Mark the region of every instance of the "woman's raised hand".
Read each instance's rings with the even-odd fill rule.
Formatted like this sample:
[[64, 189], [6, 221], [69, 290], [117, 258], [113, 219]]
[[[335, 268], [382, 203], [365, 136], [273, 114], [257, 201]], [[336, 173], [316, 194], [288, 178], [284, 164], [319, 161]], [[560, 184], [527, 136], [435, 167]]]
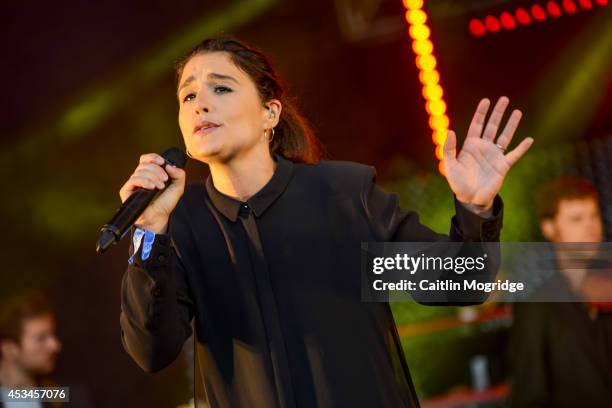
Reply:
[[512, 139], [523, 113], [515, 109], [510, 116], [501, 134], [496, 138], [502, 117], [509, 102], [508, 97], [501, 97], [496, 104], [485, 128], [485, 120], [490, 104], [489, 99], [482, 99], [479, 104], [474, 115], [461, 151], [456, 156], [456, 134], [450, 130], [444, 147], [443, 164], [447, 181], [458, 200], [476, 212], [484, 213], [490, 210], [494, 199], [501, 187], [505, 177], [510, 169], [527, 151], [533, 143], [533, 139], [529, 137], [522, 140], [517, 147], [507, 153], [505, 151]]

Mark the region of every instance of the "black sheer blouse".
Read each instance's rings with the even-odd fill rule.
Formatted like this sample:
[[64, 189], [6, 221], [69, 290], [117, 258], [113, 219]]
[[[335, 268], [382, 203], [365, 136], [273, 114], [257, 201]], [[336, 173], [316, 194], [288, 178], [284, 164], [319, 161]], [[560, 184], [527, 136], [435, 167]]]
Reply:
[[205, 184], [189, 184], [171, 218], [168, 235], [156, 235], [146, 259], [142, 259], [142, 246], [138, 248], [123, 278], [121, 323], [123, 344], [126, 350], [143, 369], [149, 372], [161, 370], [177, 357], [186, 339], [192, 334], [191, 321], [195, 318], [195, 387], [197, 408], [207, 400], [212, 408], [242, 407], [257, 408], [286, 407], [413, 407], [418, 405], [388, 303], [361, 302], [361, 242], [388, 241], [497, 241], [501, 227], [502, 202], [496, 197], [493, 218], [485, 219], [471, 213], [457, 202], [449, 236], [436, 233], [419, 223], [417, 213], [400, 211], [398, 196], [384, 191], [376, 185], [374, 168], [351, 162], [323, 161], [315, 165], [293, 163], [276, 155], [277, 167], [272, 178], [260, 191], [244, 203], [217, 192], [209, 176]]

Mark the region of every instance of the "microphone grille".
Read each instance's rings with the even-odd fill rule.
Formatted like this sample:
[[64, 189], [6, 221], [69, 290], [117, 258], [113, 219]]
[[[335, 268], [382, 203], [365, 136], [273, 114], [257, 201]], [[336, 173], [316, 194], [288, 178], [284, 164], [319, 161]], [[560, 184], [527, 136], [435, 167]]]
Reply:
[[186, 155], [184, 151], [176, 147], [171, 147], [160, 154], [165, 160], [182, 169], [184, 168], [186, 163], [187, 159]]

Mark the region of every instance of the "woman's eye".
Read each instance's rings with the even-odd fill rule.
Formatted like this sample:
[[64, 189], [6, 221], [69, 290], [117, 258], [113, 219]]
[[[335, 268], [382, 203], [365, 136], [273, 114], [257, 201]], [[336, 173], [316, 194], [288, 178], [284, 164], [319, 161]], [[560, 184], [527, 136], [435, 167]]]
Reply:
[[186, 102], [192, 100], [195, 96], [195, 94], [194, 93], [190, 93], [188, 94], [184, 97], [183, 102]]
[[215, 86], [214, 91], [216, 93], [225, 93], [232, 92], [232, 89], [229, 88], [224, 86]]

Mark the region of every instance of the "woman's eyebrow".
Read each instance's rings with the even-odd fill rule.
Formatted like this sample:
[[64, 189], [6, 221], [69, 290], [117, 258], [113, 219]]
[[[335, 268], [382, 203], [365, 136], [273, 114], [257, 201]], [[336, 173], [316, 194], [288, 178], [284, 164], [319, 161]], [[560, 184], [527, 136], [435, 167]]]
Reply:
[[[217, 73], [210, 73], [207, 78], [226, 80], [232, 81], [236, 83], [238, 86], [239, 82], [236, 79], [231, 76]], [[195, 76], [192, 75], [187, 78], [179, 88], [176, 95], [180, 94], [180, 91], [187, 86], [196, 79]]]
[[228, 75], [221, 74], [215, 73], [210, 73], [209, 75], [208, 73], [208, 78], [219, 79], [225, 80], [229, 80], [234, 82], [237, 84], [239, 84], [239, 82], [234, 78]]

